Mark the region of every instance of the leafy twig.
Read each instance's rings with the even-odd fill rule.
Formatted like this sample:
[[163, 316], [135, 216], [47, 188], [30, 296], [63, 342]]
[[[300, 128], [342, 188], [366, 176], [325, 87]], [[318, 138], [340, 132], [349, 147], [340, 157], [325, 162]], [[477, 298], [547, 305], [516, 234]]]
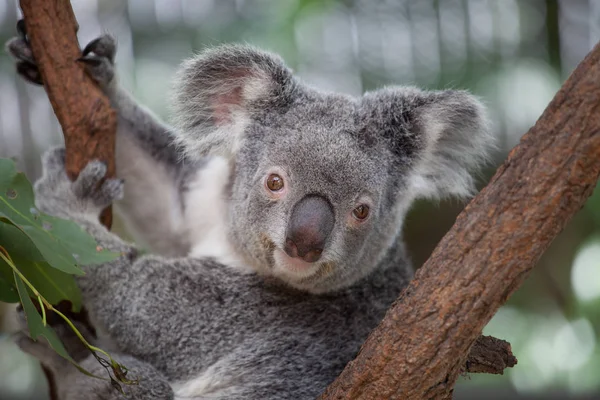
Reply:
[[[95, 357], [107, 370], [109, 374], [109, 379], [94, 375], [82, 367], [72, 359], [68, 360], [77, 367], [81, 371], [89, 376], [104, 380], [110, 380], [112, 385], [119, 388], [119, 392], [123, 392], [118, 383], [130, 385], [136, 384], [140, 381], [137, 379], [132, 380], [126, 378], [128, 369], [114, 360], [110, 354], [102, 349], [92, 345], [88, 342], [67, 316], [62, 313], [46, 300], [24, 275], [20, 272], [8, 253], [1, 245], [0, 247], [0, 256], [11, 268], [16, 277], [23, 281], [32, 292], [38, 301], [41, 309], [43, 325], [46, 326], [46, 315], [45, 308], [59, 315], [67, 324], [70, 328], [81, 341], [90, 351]], [[109, 362], [96, 354], [101, 353], [109, 359]], [[109, 373], [108, 366], [112, 371], [114, 377]]]

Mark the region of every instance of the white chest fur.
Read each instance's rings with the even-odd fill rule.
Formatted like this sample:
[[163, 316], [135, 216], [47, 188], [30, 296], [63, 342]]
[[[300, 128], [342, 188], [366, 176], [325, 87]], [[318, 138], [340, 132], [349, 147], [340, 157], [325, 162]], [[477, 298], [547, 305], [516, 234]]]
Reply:
[[225, 197], [224, 193], [229, 177], [229, 166], [227, 160], [221, 157], [213, 157], [205, 167], [200, 170], [193, 176], [188, 184], [188, 190], [184, 199], [185, 207], [184, 218], [191, 243], [189, 257], [211, 257], [226, 265], [245, 270], [251, 271], [236, 254], [230, 243], [226, 228], [226, 214], [228, 201]]

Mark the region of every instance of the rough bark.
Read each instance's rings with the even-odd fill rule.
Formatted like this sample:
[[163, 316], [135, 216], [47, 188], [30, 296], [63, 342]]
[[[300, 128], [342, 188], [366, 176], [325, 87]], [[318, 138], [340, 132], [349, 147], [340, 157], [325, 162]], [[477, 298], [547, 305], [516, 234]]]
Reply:
[[479, 373], [498, 374], [502, 375], [504, 371], [507, 367], [512, 367], [517, 364], [517, 360], [512, 353], [510, 344], [506, 341], [490, 336], [480, 336], [471, 348], [468, 356], [466, 362], [461, 369], [461, 373]]
[[470, 203], [458, 217], [454, 225], [437, 246], [431, 256], [367, 340], [355, 360], [349, 363], [337, 380], [326, 390], [320, 399], [438, 399], [451, 397], [452, 389], [470, 350], [484, 327], [498, 309], [521, 284], [551, 242], [592, 193], [600, 173], [600, 45], [597, 45], [570, 76], [539, 119], [513, 150], [487, 186]]
[[[72, 178], [76, 177], [89, 160], [98, 159], [105, 161], [108, 166], [108, 177], [114, 176], [115, 172], [114, 152], [117, 120], [115, 111], [111, 108], [109, 100], [86, 74], [82, 65], [76, 61], [81, 55], [77, 37], [78, 26], [69, 0], [20, 0], [20, 5], [24, 15], [25, 24], [32, 51], [44, 82], [44, 86], [63, 131], [66, 149], [66, 166], [68, 175]], [[101, 216], [102, 223], [110, 228], [112, 220], [111, 210], [107, 208]]]

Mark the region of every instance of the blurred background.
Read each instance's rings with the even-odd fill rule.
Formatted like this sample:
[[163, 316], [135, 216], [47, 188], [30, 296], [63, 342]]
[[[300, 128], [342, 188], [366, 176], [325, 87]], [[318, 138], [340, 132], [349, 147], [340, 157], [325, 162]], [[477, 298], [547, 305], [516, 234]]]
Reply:
[[[79, 38], [82, 46], [103, 32], [112, 33], [119, 41], [117, 61], [121, 82], [140, 101], [168, 120], [170, 79], [182, 59], [203, 48], [223, 42], [246, 42], [279, 53], [302, 79], [322, 88], [356, 95], [387, 84], [413, 84], [432, 89], [465, 88], [481, 96], [491, 109], [495, 130], [500, 146], [492, 165], [480, 175], [482, 187], [518, 140], [534, 123], [570, 73], [600, 38], [600, 1], [592, 0], [191, 0], [71, 0], [80, 26]], [[483, 332], [508, 340], [520, 362], [502, 376], [474, 376], [459, 379], [455, 399], [534, 399], [600, 399], [600, 189], [595, 194], [551, 246], [524, 285], [497, 314]], [[39, 153], [62, 141], [60, 129], [43, 89], [24, 84], [16, 75], [12, 60], [0, 53], [0, 157], [14, 157], [32, 181], [40, 174]], [[6, 317], [6, 307], [0, 313], [0, 399], [46, 399], [45, 383], [36, 362], [15, 349], [8, 337], [14, 326]], [[415, 265], [420, 266], [449, 227], [465, 203], [450, 201], [436, 204], [420, 201], [411, 211], [404, 229]], [[0, 0], [0, 39], [2, 43], [15, 34], [15, 23], [20, 14], [15, 0]]]

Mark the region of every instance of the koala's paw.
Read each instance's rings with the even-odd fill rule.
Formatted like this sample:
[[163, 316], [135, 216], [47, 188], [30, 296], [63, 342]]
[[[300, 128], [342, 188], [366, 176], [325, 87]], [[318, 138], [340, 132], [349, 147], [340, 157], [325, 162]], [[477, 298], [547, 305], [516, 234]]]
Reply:
[[[107, 89], [114, 80], [115, 75], [114, 62], [116, 51], [116, 41], [109, 35], [103, 35], [89, 43], [82, 51], [82, 57], [77, 60], [85, 64], [87, 73], [103, 88]], [[37, 64], [33, 56], [23, 20], [18, 20], [17, 27], [18, 36], [10, 39], [5, 44], [6, 51], [15, 59], [17, 72], [25, 80], [33, 84], [42, 85], [43, 83]]]
[[68, 218], [79, 217], [95, 218], [99, 216], [102, 210], [115, 201], [123, 198], [123, 179], [104, 179], [106, 172], [106, 164], [100, 161], [91, 161], [80, 173], [74, 183], [69, 179], [65, 171], [65, 148], [55, 148], [47, 152], [42, 158], [43, 176], [33, 185], [36, 197], [36, 204], [40, 210], [55, 216]]
[[83, 62], [86, 66], [89, 75], [101, 86], [107, 87], [113, 80], [115, 75], [114, 62], [116, 51], [116, 42], [112, 36], [106, 34], [93, 40], [83, 49], [83, 56], [77, 60]]
[[39, 85], [43, 84], [41, 76], [30, 47], [23, 20], [18, 20], [17, 27], [18, 36], [10, 39], [6, 42], [5, 47], [6, 51], [15, 58], [17, 72], [22, 78], [31, 83]]

